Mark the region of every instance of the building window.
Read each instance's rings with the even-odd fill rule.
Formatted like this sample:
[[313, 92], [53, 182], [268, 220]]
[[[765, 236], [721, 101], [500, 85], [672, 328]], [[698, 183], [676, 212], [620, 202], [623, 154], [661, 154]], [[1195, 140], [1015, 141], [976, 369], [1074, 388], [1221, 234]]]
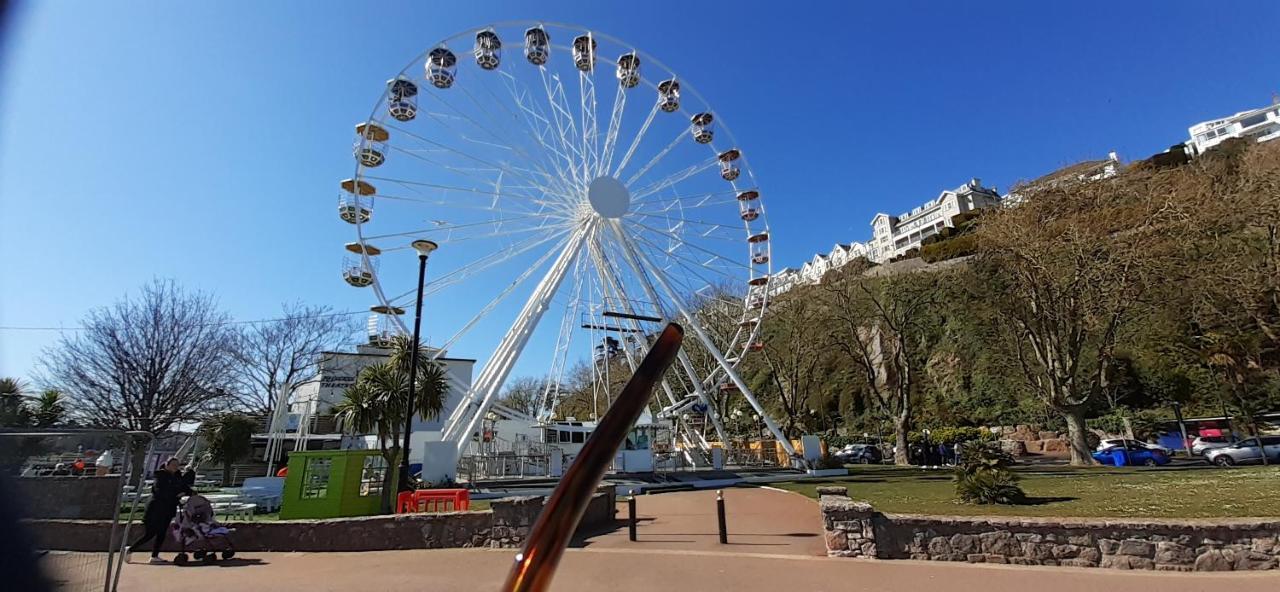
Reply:
[[572, 432], [572, 443], [580, 444], [585, 442], [585, 433], [580, 431]]
[[332, 458], [327, 457], [323, 458], [308, 458], [304, 467], [301, 494], [301, 499], [322, 499], [326, 497], [329, 484], [332, 464]]
[[379, 455], [369, 455], [364, 458], [359, 491], [359, 497], [381, 496], [383, 485], [388, 469], [385, 459]]
[[1242, 120], [1240, 123], [1242, 127], [1248, 127], [1262, 123], [1267, 120], [1267, 115], [1265, 112]]

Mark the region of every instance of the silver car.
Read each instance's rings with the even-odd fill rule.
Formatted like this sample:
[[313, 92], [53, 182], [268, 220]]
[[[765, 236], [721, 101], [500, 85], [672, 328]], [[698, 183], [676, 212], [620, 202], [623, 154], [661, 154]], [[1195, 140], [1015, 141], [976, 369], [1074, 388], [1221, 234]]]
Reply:
[[1232, 443], [1226, 436], [1201, 436], [1194, 439], [1191, 445], [1191, 452], [1195, 455], [1202, 455], [1209, 450], [1228, 446]]
[[1204, 455], [1205, 460], [1219, 466], [1231, 466], [1237, 464], [1261, 463], [1264, 449], [1267, 461], [1274, 464], [1280, 463], [1280, 436], [1263, 436], [1259, 447], [1259, 438], [1249, 438], [1225, 447], [1207, 450]]

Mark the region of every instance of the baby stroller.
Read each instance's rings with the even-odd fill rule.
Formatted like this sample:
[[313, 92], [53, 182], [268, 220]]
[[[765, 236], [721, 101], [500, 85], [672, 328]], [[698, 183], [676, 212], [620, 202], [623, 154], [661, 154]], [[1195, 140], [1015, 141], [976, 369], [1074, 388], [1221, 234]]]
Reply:
[[[235, 554], [229, 536], [232, 530], [215, 521], [213, 507], [205, 497], [194, 493], [187, 498], [171, 525], [173, 537], [179, 544], [180, 550], [174, 560], [174, 564], [185, 565], [192, 559], [206, 563], [216, 562], [219, 551], [223, 560], [232, 558]], [[193, 552], [190, 559], [187, 551]]]

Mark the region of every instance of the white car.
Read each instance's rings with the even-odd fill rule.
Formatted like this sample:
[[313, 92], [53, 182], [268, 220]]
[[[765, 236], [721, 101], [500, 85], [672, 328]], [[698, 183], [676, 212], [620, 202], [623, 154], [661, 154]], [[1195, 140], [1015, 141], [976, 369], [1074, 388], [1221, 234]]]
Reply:
[[1226, 447], [1231, 445], [1230, 439], [1225, 436], [1202, 436], [1194, 439], [1191, 445], [1191, 452], [1195, 455], [1203, 455], [1209, 450]]
[[1168, 456], [1172, 456], [1172, 451], [1165, 447], [1136, 440], [1130, 439], [1106, 439], [1101, 440], [1096, 450], [1099, 451], [1114, 447], [1123, 447], [1127, 445], [1131, 447], [1138, 447], [1161, 452]]

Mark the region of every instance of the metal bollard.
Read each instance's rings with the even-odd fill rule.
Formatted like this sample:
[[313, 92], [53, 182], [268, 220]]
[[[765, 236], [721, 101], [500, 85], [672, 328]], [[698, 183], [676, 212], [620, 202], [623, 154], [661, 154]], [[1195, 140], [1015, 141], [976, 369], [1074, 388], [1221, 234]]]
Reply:
[[633, 542], [637, 541], [637, 527], [635, 490], [630, 490], [630, 495], [628, 501], [628, 532], [629, 540]]
[[719, 532], [719, 540], [720, 544], [727, 544], [727, 533], [725, 509], [724, 499], [722, 490], [717, 490], [717, 497], [716, 501], [717, 505], [718, 524]]

